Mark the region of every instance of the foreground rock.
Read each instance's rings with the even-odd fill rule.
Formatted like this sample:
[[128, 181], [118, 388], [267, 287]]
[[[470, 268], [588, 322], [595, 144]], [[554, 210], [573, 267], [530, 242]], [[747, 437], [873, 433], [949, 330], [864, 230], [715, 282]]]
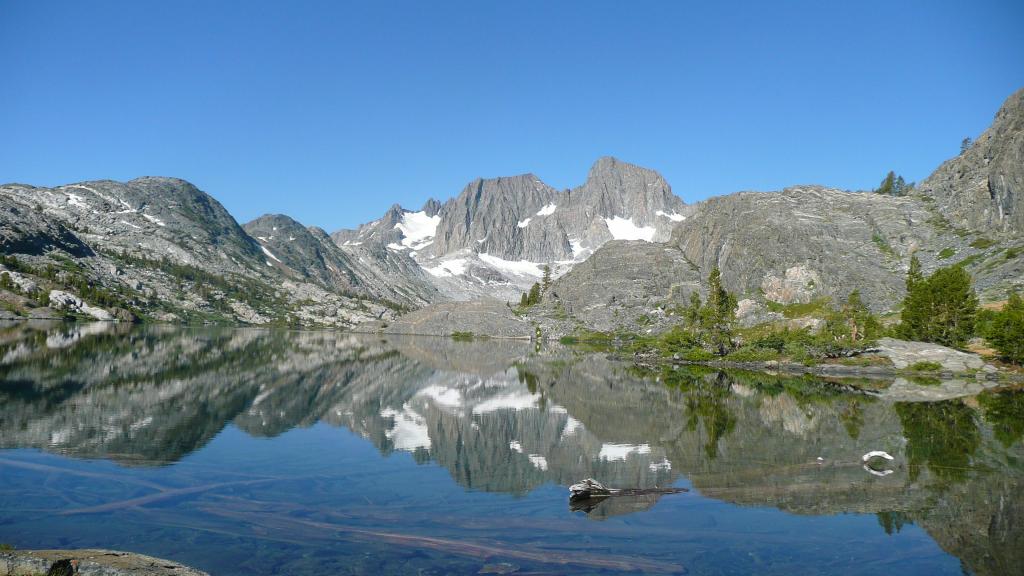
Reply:
[[64, 560], [77, 561], [79, 574], [86, 576], [134, 576], [138, 575], [157, 576], [208, 576], [208, 574], [174, 562], [145, 555], [98, 549], [78, 549], [76, 550], [32, 550], [0, 552], [0, 576], [29, 576], [46, 573], [54, 563]]
[[937, 344], [899, 340], [891, 338], [881, 338], [878, 344], [879, 354], [889, 359], [897, 369], [904, 369], [922, 362], [935, 363], [941, 365], [943, 371], [958, 373], [965, 373], [985, 369], [985, 363], [979, 355], [963, 352]]

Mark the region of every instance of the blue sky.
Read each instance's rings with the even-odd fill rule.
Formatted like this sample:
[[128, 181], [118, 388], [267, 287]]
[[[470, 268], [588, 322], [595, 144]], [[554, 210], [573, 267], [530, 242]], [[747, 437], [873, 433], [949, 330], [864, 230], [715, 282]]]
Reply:
[[873, 188], [890, 168], [918, 181], [958, 150], [961, 138], [981, 134], [1006, 96], [1024, 85], [1024, 1], [821, 2], [457, 1], [93, 1], [0, 0], [0, 181], [51, 185], [91, 179], [161, 175], [185, 178], [219, 199], [241, 223], [264, 213], [284, 213], [331, 231], [376, 218], [394, 201], [415, 209], [429, 197], [449, 198], [473, 178], [532, 172], [559, 189], [581, 184], [596, 157], [609, 155], [659, 170], [686, 202], [740, 190], [771, 190], [798, 183], [820, 183], [847, 189]]

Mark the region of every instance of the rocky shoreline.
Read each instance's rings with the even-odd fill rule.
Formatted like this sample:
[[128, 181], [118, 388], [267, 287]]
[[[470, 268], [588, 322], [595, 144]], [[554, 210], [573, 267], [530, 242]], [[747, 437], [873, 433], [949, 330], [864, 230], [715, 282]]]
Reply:
[[56, 562], [69, 561], [77, 564], [76, 574], [87, 576], [207, 576], [209, 574], [172, 561], [134, 553], [99, 549], [73, 549], [69, 550], [22, 550], [0, 551], [0, 576], [34, 576], [46, 574]]

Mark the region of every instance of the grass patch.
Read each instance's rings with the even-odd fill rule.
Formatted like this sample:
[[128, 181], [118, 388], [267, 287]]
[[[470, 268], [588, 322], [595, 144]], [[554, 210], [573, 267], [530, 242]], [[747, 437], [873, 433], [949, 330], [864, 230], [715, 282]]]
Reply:
[[938, 259], [947, 259], [955, 255], [956, 251], [951, 247], [947, 247], [940, 251], [938, 255]]
[[827, 297], [814, 300], [808, 303], [781, 304], [773, 301], [766, 301], [765, 303], [768, 310], [773, 312], [782, 313], [786, 318], [790, 319], [809, 316], [823, 316], [828, 311], [831, 300]]
[[581, 341], [577, 337], [573, 336], [563, 336], [559, 339], [559, 343], [565, 345], [574, 345], [579, 343]]
[[917, 375], [912, 376], [908, 376], [907, 379], [911, 382], [918, 385], [925, 386], [941, 386], [941, 381], [939, 378], [927, 376]]
[[774, 349], [754, 346], [743, 346], [729, 353], [725, 358], [725, 360], [737, 362], [761, 362], [773, 360], [778, 360], [780, 357], [780, 352]]
[[984, 254], [975, 254], [956, 263], [956, 266], [967, 267], [981, 260], [985, 257]]
[[1015, 258], [1021, 254], [1021, 247], [1013, 247], [1011, 248], [1007, 248], [1004, 254], [1007, 261]]
[[473, 341], [476, 337], [474, 333], [470, 332], [456, 331], [451, 334], [451, 338], [456, 341], [463, 342], [469, 342]]
[[977, 249], [986, 249], [996, 244], [997, 242], [993, 240], [986, 238], [982, 237], [976, 239], [970, 243], [970, 246]]
[[943, 366], [939, 363], [930, 361], [920, 361], [908, 366], [907, 370], [918, 372], [936, 372], [941, 370]]
[[896, 255], [895, 251], [889, 244], [886, 239], [877, 233], [873, 233], [872, 240], [882, 253], [889, 257], [895, 257]]

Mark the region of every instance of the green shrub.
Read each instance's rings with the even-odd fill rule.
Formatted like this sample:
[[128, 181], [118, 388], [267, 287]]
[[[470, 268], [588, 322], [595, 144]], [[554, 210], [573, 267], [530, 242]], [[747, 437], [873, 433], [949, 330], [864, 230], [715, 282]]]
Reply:
[[1004, 309], [996, 314], [992, 322], [991, 331], [985, 338], [999, 351], [1002, 358], [1007, 361], [1018, 364], [1024, 364], [1024, 301], [1018, 294], [1012, 293]]
[[475, 337], [474, 333], [468, 332], [456, 331], [451, 334], [451, 338], [456, 341], [464, 342], [473, 341]]
[[947, 247], [940, 251], [938, 255], [938, 259], [947, 259], [955, 255], [956, 251], [951, 247]]
[[780, 355], [779, 351], [771, 349], [752, 346], [744, 346], [729, 353], [726, 357], [727, 360], [738, 362], [760, 362], [778, 359]]
[[997, 243], [993, 240], [984, 237], [973, 240], [970, 244], [971, 247], [978, 249], [985, 249], [991, 247]]
[[919, 372], [936, 372], [941, 370], [943, 366], [939, 363], [930, 361], [920, 361], [908, 366], [908, 370]]
[[683, 360], [694, 362], [705, 362], [717, 359], [716, 355], [701, 348], [693, 348], [683, 351], [680, 355]]

